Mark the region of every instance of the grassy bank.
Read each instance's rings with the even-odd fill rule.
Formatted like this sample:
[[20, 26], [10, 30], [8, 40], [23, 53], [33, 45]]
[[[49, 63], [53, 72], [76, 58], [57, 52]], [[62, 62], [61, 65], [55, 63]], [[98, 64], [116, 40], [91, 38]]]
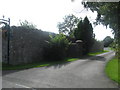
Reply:
[[104, 53], [108, 52], [110, 51], [105, 50], [104, 51], [92, 53], [87, 54], [91, 56], [92, 56]]
[[118, 75], [118, 64], [120, 64], [120, 62], [118, 62], [118, 58], [116, 56], [115, 58], [109, 61], [106, 66], [105, 71], [105, 72], [109, 78], [119, 83], [120, 85], [120, 79], [118, 78], [120, 74], [120, 72]]
[[2, 64], [2, 70], [15, 70], [26, 69], [31, 68], [42, 67], [54, 65], [61, 64], [63, 64], [74, 61], [79, 60], [79, 58], [66, 58], [66, 59], [62, 61], [58, 61], [46, 62], [32, 63], [28, 64], [14, 65]]

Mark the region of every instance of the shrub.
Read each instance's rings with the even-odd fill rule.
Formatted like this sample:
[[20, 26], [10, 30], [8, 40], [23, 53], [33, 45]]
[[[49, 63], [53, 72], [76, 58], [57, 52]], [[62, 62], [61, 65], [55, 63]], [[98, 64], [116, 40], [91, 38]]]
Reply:
[[53, 37], [54, 36], [50, 36], [50, 39], [51, 37], [50, 41], [45, 42], [47, 43], [47, 47], [46, 45], [44, 49], [44, 53], [43, 56], [44, 54], [44, 59], [49, 61], [62, 60], [66, 57], [66, 51], [68, 47], [69, 43], [69, 42], [66, 37], [66, 36], [62, 34], [59, 34]]

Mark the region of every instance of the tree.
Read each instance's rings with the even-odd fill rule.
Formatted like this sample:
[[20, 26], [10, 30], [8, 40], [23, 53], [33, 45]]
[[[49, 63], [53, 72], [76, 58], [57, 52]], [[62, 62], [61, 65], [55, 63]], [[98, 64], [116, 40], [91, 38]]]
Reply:
[[98, 14], [96, 20], [96, 24], [97, 24], [101, 23], [107, 27], [109, 24], [109, 27], [113, 29], [114, 36], [117, 48], [116, 51], [117, 49], [116, 53], [117, 51], [120, 59], [120, 37], [119, 39], [120, 35], [120, 20], [119, 22], [120, 15], [119, 10], [120, 12], [120, 3], [118, 2], [111, 2], [113, 3], [109, 2], [84, 2], [81, 4], [83, 4], [85, 8], [90, 8], [90, 10], [94, 12], [95, 11], [97, 11]]
[[[112, 2], [84, 2], [83, 4], [85, 8], [90, 8], [90, 10], [94, 12], [95, 11], [97, 11], [98, 14], [96, 20], [96, 24], [102, 23], [102, 24], [106, 26], [109, 25], [109, 27], [113, 29], [115, 34], [119, 33], [118, 32], [118, 19], [120, 15], [120, 13], [118, 13], [118, 9], [120, 9], [119, 4], [120, 3], [114, 2], [110, 3]], [[113, 16], [114, 14], [114, 18]]]
[[74, 28], [76, 27], [79, 21], [79, 19], [75, 16], [72, 14], [73, 15], [68, 15], [63, 18], [64, 20], [64, 22], [59, 22], [57, 26], [59, 30], [59, 33], [62, 33], [70, 36], [71, 35], [72, 36]]
[[108, 47], [113, 41], [113, 40], [110, 36], [106, 36], [103, 41], [104, 45], [104, 47]]
[[82, 20], [78, 23], [77, 27], [74, 32], [75, 39], [77, 40], [81, 39], [82, 32], [83, 28], [83, 21]]
[[74, 34], [77, 41], [78, 39], [83, 41], [84, 45], [83, 46], [84, 50], [84, 54], [87, 54], [90, 50], [90, 49], [94, 42], [94, 35], [93, 37], [94, 33], [93, 35], [93, 29], [91, 24], [87, 17], [85, 17], [83, 21], [81, 20], [78, 24], [77, 29], [76, 27]]
[[20, 26], [24, 27], [25, 28], [32, 29], [36, 29], [36, 25], [35, 25], [31, 23], [26, 20], [24, 21], [20, 21]]

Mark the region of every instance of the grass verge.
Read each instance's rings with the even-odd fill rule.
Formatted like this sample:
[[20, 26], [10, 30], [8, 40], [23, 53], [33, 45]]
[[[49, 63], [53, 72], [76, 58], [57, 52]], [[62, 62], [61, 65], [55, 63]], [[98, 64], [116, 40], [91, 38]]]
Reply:
[[91, 56], [92, 56], [104, 53], [108, 52], [110, 51], [105, 50], [104, 51], [92, 53], [87, 54]]
[[[120, 84], [120, 79], [118, 78], [120, 74], [118, 71], [118, 64], [120, 64], [120, 62], [118, 62], [118, 58], [116, 57], [114, 58], [107, 63], [105, 70], [105, 72], [109, 78], [115, 81]], [[119, 73], [119, 74], [118, 75], [118, 73]]]
[[74, 61], [79, 60], [79, 58], [67, 58], [62, 61], [58, 61], [46, 62], [33, 63], [27, 64], [13, 65], [4, 64], [3, 62], [2, 66], [2, 70], [17, 70], [26, 69], [40, 67], [49, 66], [53, 65], [66, 63]]

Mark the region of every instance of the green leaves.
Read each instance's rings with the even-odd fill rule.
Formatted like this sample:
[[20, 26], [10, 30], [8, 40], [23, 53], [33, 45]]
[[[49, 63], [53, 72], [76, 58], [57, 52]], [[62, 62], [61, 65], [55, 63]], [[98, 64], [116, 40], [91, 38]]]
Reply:
[[59, 22], [57, 26], [59, 30], [59, 33], [65, 34], [71, 36], [73, 35], [71, 35], [73, 31], [77, 25], [79, 21], [79, 19], [75, 16], [72, 14], [73, 15], [68, 15], [63, 18], [65, 20], [63, 22]]
[[[119, 21], [120, 15], [119, 10], [120, 12], [120, 3], [118, 2], [111, 2], [113, 3], [109, 2], [85, 2], [81, 3], [83, 4], [85, 8], [90, 8], [90, 10], [94, 11], [92, 12], [97, 11], [98, 15], [97, 14], [96, 24], [100, 24], [101, 23], [107, 27], [109, 24], [109, 27], [113, 29], [114, 36], [116, 44], [117, 49], [119, 49], [118, 45], [119, 47], [120, 45], [120, 39], [119, 41], [120, 30]], [[120, 51], [118, 51], [119, 52], [120, 54]]]
[[66, 51], [69, 45], [69, 42], [65, 35], [61, 34], [59, 34], [53, 37], [54, 36], [50, 36], [50, 38], [51, 38], [48, 44], [48, 45], [49, 46], [44, 49], [45, 53], [44, 51], [44, 56], [46, 60], [53, 60], [51, 61], [59, 60], [63, 60], [66, 56], [67, 55]]
[[75, 30], [74, 35], [77, 41], [78, 40], [82, 40], [84, 44], [83, 46], [84, 50], [83, 53], [86, 54], [88, 53], [90, 49], [93, 44], [94, 40], [94, 37], [92, 25], [86, 16], [83, 21], [82, 19], [78, 24], [76, 29]]
[[50, 42], [52, 45], [56, 45], [56, 46], [64, 48], [68, 46], [69, 41], [67, 40], [66, 36], [62, 34], [59, 34], [54, 37], [50, 36], [51, 38]]

